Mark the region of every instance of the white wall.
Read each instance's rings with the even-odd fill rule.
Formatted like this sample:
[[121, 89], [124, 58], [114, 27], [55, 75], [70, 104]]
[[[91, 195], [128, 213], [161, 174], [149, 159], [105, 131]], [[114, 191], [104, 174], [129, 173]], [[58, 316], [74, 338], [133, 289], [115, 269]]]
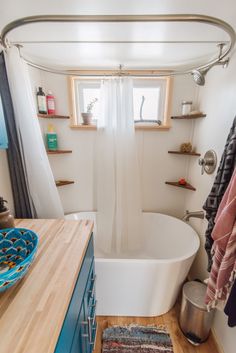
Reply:
[[[206, 77], [206, 85], [200, 89], [199, 96], [199, 100], [201, 108], [208, 116], [204, 119], [200, 119], [195, 122], [194, 137], [194, 142], [198, 145], [199, 151], [203, 154], [209, 149], [213, 149], [217, 152], [218, 160], [220, 160], [229, 131], [236, 113], [236, 56], [234, 55], [231, 60], [229, 67], [225, 70], [219, 67], [212, 68]], [[209, 175], [205, 174], [201, 176], [200, 168], [197, 164], [191, 163], [189, 172], [193, 182], [197, 189], [197, 193], [188, 194], [186, 200], [186, 208], [190, 210], [200, 210], [208, 195], [212, 186], [216, 173]], [[218, 341], [221, 343], [225, 353], [235, 353], [236, 335], [236, 328], [229, 328], [226, 323], [226, 318], [224, 314], [218, 312], [214, 322], [214, 327]], [[190, 221], [200, 235], [201, 241], [201, 248], [192, 270], [191, 276], [195, 278], [197, 277], [201, 279], [208, 277], [208, 272], [206, 271], [207, 259], [204, 248], [205, 236], [204, 237], [207, 222], [196, 219]]]
[[[173, 121], [173, 126], [168, 132], [164, 131], [148, 131], [136, 132], [137, 142], [141, 168], [142, 194], [142, 206], [145, 211], [157, 211], [172, 215], [182, 217], [184, 210], [185, 194], [191, 192], [165, 185], [165, 181], [170, 180], [176, 180], [182, 177], [186, 177], [189, 157], [171, 155], [166, 152], [170, 149], [178, 149], [180, 144], [189, 140], [192, 132], [192, 122], [184, 121]], [[53, 122], [58, 134], [58, 139], [60, 148], [73, 149], [72, 155], [55, 155], [49, 156], [53, 172], [56, 179], [74, 179], [76, 184], [59, 188], [61, 199], [66, 213], [82, 210], [84, 211], [97, 209], [94, 203], [93, 172], [93, 166], [96, 131], [88, 131], [74, 130], [70, 129], [68, 121], [58, 121]], [[35, 69], [31, 69], [32, 88], [35, 92], [37, 86], [42, 85], [47, 92], [48, 89], [52, 90], [56, 98], [57, 112], [60, 114], [69, 114], [68, 102], [67, 79], [63, 76], [41, 72]], [[187, 99], [196, 100], [196, 86], [188, 75], [187, 77], [176, 77], [173, 89], [173, 101], [172, 114], [180, 114], [181, 108], [181, 101]], [[49, 120], [45, 119], [40, 119], [40, 124], [44, 134], [46, 131]]]
[[13, 211], [14, 213], [14, 209], [12, 191], [10, 181], [9, 170], [7, 160], [6, 151], [4, 150], [0, 150], [0, 196], [4, 197], [4, 199], [8, 201], [8, 206], [12, 213]]

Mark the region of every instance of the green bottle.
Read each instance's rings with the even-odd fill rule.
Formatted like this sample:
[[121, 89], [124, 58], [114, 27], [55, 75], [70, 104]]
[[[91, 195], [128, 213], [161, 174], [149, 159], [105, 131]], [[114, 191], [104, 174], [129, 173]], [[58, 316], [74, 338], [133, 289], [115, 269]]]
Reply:
[[54, 126], [51, 124], [49, 124], [48, 127], [48, 131], [46, 135], [47, 147], [48, 151], [54, 151], [58, 149], [58, 146], [57, 135], [55, 131]]

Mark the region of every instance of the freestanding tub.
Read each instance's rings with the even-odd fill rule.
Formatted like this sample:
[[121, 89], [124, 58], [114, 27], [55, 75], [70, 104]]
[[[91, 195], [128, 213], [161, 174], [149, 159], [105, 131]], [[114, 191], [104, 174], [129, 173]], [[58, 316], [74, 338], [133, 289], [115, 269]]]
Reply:
[[96, 213], [82, 212], [65, 216], [68, 219], [92, 219], [95, 223], [94, 233], [95, 241], [95, 263], [97, 278], [96, 290], [97, 302], [97, 315], [114, 316], [156, 316], [164, 314], [172, 308], [176, 301], [179, 292], [184, 281], [185, 280], [200, 244], [198, 235], [189, 225], [176, 218], [157, 213], [143, 213], [143, 229], [144, 245], [139, 252], [130, 254], [128, 252], [118, 258], [115, 254], [105, 254], [99, 249], [99, 245], [96, 240]]

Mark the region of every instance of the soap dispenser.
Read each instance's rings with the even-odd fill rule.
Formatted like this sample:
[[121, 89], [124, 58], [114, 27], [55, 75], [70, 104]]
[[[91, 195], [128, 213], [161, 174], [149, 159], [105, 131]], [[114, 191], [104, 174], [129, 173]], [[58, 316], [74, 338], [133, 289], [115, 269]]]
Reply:
[[10, 210], [4, 204], [8, 202], [2, 198], [4, 197], [0, 197], [0, 229], [10, 228], [14, 228], [14, 217], [10, 214]]
[[51, 124], [48, 125], [48, 130], [46, 134], [47, 148], [48, 151], [56, 151], [58, 148], [57, 134], [53, 125]]

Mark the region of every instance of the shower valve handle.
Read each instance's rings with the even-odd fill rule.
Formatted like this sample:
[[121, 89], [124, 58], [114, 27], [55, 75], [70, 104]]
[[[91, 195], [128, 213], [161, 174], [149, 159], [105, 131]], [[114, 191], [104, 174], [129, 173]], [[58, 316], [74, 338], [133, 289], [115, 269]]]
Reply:
[[204, 158], [199, 158], [199, 164], [201, 167], [201, 175], [205, 174], [204, 173], [204, 171], [205, 163]]
[[201, 169], [201, 174], [203, 175], [205, 171], [208, 174], [212, 174], [215, 170], [217, 163], [217, 156], [214, 150], [210, 150], [206, 152], [203, 158], [199, 158], [199, 164], [202, 168]]

